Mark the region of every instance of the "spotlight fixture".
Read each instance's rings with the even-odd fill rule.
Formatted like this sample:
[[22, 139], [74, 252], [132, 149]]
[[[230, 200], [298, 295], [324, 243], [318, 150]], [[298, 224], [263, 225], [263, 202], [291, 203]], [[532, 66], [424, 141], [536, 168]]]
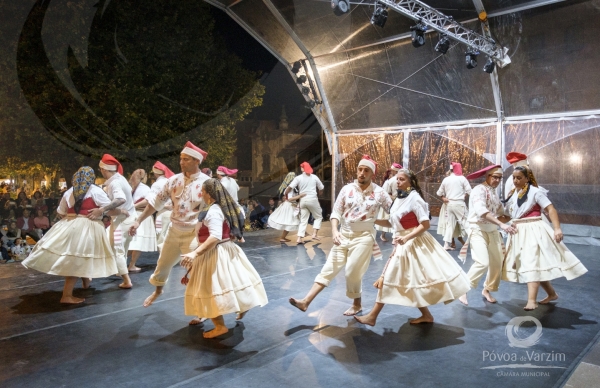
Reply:
[[425, 42], [425, 38], [424, 34], [427, 30], [427, 26], [421, 23], [420, 23], [415, 26], [411, 26], [410, 29], [412, 31], [411, 35], [412, 39], [412, 45], [416, 48], [423, 46]]
[[490, 74], [493, 73], [493, 72], [495, 68], [495, 63], [489, 56], [484, 66], [483, 67], [483, 71]]
[[387, 10], [387, 6], [379, 2], [378, 1], [375, 5], [375, 9], [371, 18], [371, 24], [379, 27], [383, 28], [387, 20], [388, 14]]
[[347, 12], [348, 12], [349, 8], [350, 8], [348, 0], [332, 0], [331, 3], [331, 7], [333, 11], [336, 16], [340, 16]]
[[291, 71], [295, 74], [297, 74], [300, 70], [302, 68], [302, 64], [301, 61], [296, 61], [295, 63], [294, 61]]
[[301, 76], [297, 77], [296, 81], [298, 84], [302, 84], [306, 82], [307, 80], [307, 79], [306, 75], [299, 75]]
[[477, 67], [477, 56], [480, 54], [479, 51], [469, 48], [467, 52], [465, 54], [466, 66], [468, 69], [472, 69], [476, 67]]
[[435, 47], [435, 51], [438, 52], [442, 54], [446, 54], [450, 46], [450, 41], [447, 35], [446, 34], [442, 34], [439, 41], [438, 42]]
[[310, 89], [308, 87], [304, 86], [301, 89], [302, 94], [304, 95], [308, 95], [310, 93]]

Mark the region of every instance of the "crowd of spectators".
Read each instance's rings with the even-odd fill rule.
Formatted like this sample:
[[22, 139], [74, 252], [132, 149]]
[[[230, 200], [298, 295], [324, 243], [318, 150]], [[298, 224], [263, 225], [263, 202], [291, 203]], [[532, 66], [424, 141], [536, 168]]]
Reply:
[[249, 222], [248, 225], [248, 229], [253, 230], [263, 229], [268, 228], [268, 217], [274, 212], [278, 205], [278, 201], [274, 198], [270, 198], [267, 207], [261, 204], [258, 199], [251, 199], [247, 200], [245, 199], [240, 200], [240, 204], [244, 210], [246, 218]]
[[28, 254], [37, 241], [43, 236], [58, 219], [56, 211], [63, 193], [50, 191], [44, 187], [33, 192], [30, 197], [27, 188], [18, 188], [2, 183], [0, 187], [0, 218], [1, 222], [0, 237], [0, 250], [1, 254], [0, 263], [23, 260]]

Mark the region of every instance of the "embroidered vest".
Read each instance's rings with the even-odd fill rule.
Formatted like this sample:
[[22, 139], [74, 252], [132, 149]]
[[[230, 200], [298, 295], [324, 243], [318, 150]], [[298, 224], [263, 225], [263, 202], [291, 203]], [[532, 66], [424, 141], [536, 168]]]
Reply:
[[[90, 197], [83, 200], [79, 214], [82, 215], [87, 215], [89, 210], [97, 209], [98, 207], [95, 203], [92, 197]], [[76, 214], [74, 207], [68, 209], [67, 213], [70, 214]]]
[[[199, 230], [198, 235], [198, 240], [201, 244], [202, 243], [206, 241], [210, 235], [209, 230], [209, 228], [203, 223]], [[222, 240], [225, 240], [230, 238], [230, 229], [229, 224], [225, 221], [223, 223], [222, 236]]]

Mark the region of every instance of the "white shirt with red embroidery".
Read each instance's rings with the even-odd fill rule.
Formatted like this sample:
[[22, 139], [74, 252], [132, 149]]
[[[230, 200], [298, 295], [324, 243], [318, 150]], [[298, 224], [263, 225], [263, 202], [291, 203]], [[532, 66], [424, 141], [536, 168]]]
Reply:
[[147, 195], [146, 201], [159, 212], [170, 199], [173, 204], [173, 209], [171, 215], [171, 223], [174, 228], [187, 231], [194, 229], [198, 221], [198, 215], [204, 203], [202, 199], [201, 192], [203, 182], [210, 178], [205, 174], [200, 172], [189, 176], [189, 178], [182, 173], [177, 174], [168, 179], [168, 181], [158, 193], [152, 191]]
[[392, 204], [392, 200], [388, 194], [379, 186], [373, 183], [363, 192], [355, 179], [355, 181], [344, 186], [339, 193], [333, 208], [330, 218], [335, 218], [339, 220], [342, 231], [361, 231], [372, 230], [380, 207], [389, 213]]
[[471, 223], [476, 223], [482, 225], [495, 225], [487, 220], [483, 217], [486, 213], [490, 213], [495, 216], [500, 216], [504, 214], [504, 211], [495, 189], [485, 184], [480, 184], [473, 189], [469, 198], [469, 212], [467, 220]]

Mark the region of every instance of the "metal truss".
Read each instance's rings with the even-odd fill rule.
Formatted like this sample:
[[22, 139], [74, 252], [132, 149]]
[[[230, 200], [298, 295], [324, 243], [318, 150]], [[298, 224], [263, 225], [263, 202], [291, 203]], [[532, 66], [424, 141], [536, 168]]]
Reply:
[[474, 49], [486, 54], [491, 58], [495, 60], [499, 67], [503, 67], [510, 63], [510, 59], [506, 53], [507, 49], [501, 47], [493, 40], [463, 26], [451, 17], [445, 15], [439, 11], [418, 0], [399, 0], [396, 2], [392, 0], [377, 0], [377, 2], [383, 4], [401, 14], [421, 23], [426, 26], [446, 35], [451, 39], [458, 41]]

